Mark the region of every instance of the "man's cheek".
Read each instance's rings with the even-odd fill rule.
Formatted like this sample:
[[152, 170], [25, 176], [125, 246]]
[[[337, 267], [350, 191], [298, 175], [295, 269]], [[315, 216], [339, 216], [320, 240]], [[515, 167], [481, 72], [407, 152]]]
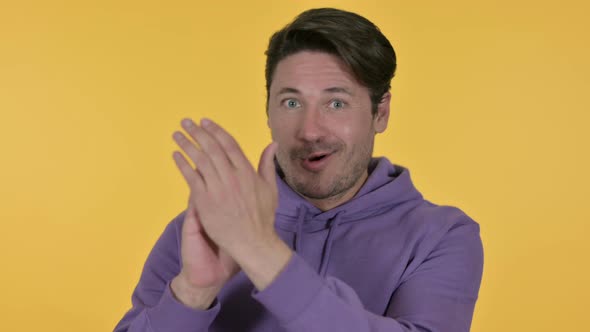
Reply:
[[289, 154], [287, 150], [278, 148], [280, 149], [278, 150], [277, 151], [277, 155], [276, 153], [277, 158], [280, 163], [283, 163], [289, 160], [288, 159]]

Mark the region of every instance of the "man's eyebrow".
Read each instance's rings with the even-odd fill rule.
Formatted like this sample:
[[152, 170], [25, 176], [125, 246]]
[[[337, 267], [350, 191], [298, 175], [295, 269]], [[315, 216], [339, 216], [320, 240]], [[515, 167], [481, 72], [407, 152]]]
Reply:
[[[347, 94], [352, 96], [353, 94], [347, 89], [343, 87], [333, 87], [325, 89], [324, 88], [323, 92], [334, 93], [342, 93]], [[290, 93], [298, 94], [302, 94], [301, 93], [298, 89], [288, 87], [284, 87], [279, 90], [278, 95]]]
[[333, 87], [324, 90], [325, 92], [336, 93], [342, 93], [347, 94], [352, 96], [352, 93], [347, 89], [343, 87]]
[[294, 88], [286, 87], [282, 88], [281, 89], [278, 93], [278, 95], [285, 94], [289, 93], [300, 94], [300, 91]]

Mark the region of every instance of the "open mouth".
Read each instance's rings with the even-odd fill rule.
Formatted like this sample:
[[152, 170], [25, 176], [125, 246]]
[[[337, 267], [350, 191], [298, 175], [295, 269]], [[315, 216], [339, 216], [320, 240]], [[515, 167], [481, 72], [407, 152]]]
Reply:
[[327, 155], [328, 157], [328, 153], [324, 153], [326, 154], [321, 154], [313, 156], [307, 159], [310, 161], [313, 162], [319, 161], [326, 157]]
[[328, 162], [333, 153], [331, 152], [324, 152], [320, 153], [315, 153], [302, 160], [302, 167], [309, 171], [316, 172], [323, 170], [328, 164]]

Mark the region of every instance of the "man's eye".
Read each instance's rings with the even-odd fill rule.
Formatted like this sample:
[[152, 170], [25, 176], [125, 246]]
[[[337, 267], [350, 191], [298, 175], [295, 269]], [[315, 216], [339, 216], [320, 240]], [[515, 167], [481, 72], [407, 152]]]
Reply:
[[332, 109], [333, 108], [336, 109], [340, 109], [344, 107], [345, 105], [345, 103], [343, 101], [339, 100], [333, 100], [330, 105]]
[[297, 100], [293, 99], [288, 99], [284, 102], [287, 108], [296, 108], [300, 106], [299, 102]]

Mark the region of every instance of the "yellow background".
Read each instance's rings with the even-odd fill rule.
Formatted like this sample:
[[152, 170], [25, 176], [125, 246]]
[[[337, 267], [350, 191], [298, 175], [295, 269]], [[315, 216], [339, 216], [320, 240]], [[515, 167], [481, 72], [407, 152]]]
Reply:
[[238, 140], [253, 162], [269, 139], [264, 110], [264, 54], [269, 36], [306, 8], [329, 6], [355, 11], [375, 22], [390, 39], [398, 54], [398, 72], [393, 82], [392, 115], [388, 131], [377, 139], [376, 153], [410, 168], [417, 186], [432, 202], [459, 206], [480, 223], [485, 249], [485, 272], [471, 331], [582, 331], [589, 325], [590, 271], [588, 264], [589, 179], [590, 61], [588, 5], [585, 1], [327, 1], [18, 1], [0, 0], [0, 258], [0, 331], [110, 331], [130, 306], [130, 297], [147, 254], [169, 220], [185, 207], [188, 191], [170, 155], [176, 148], [171, 136], [182, 117], [210, 117], [222, 123]]

